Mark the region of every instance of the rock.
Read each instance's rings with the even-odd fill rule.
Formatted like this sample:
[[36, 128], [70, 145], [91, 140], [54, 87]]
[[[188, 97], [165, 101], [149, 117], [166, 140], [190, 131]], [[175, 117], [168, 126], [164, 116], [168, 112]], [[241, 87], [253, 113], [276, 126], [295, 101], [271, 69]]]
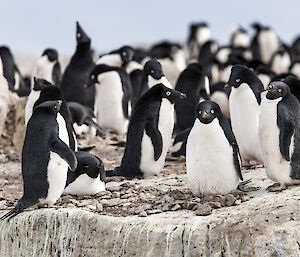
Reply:
[[172, 211], [176, 211], [181, 209], [181, 206], [179, 204], [175, 204], [171, 209]]
[[188, 210], [192, 210], [197, 204], [198, 203], [192, 202], [188, 202], [187, 207]]
[[96, 211], [96, 205], [87, 205], [86, 207], [93, 211]]
[[111, 207], [116, 206], [122, 203], [123, 202], [119, 199], [115, 198], [116, 199], [105, 200], [107, 199], [101, 200], [101, 204], [105, 207]]
[[162, 213], [162, 210], [158, 209], [153, 209], [155, 210], [147, 210], [147, 215], [155, 214]]
[[234, 204], [237, 205], [241, 204], [242, 200], [241, 199], [237, 199], [239, 200], [236, 200]]
[[236, 200], [236, 199], [233, 195], [229, 194], [226, 198], [226, 206], [233, 206]]
[[96, 211], [98, 212], [102, 212], [103, 210], [103, 205], [99, 203], [97, 203], [96, 206]]
[[198, 206], [196, 207], [198, 207], [195, 213], [198, 216], [206, 216], [211, 214], [212, 212], [212, 208], [208, 205], [210, 204], [204, 203], [206, 204], [198, 204]]
[[140, 217], [146, 217], [147, 216], [147, 212], [146, 211], [142, 211], [137, 215]]

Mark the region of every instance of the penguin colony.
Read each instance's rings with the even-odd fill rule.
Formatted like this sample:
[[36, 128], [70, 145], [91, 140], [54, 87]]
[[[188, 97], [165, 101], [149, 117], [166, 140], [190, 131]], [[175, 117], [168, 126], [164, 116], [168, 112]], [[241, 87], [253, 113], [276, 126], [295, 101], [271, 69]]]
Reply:
[[[187, 43], [183, 45], [174, 42], [162, 41], [146, 49], [126, 45], [97, 57], [93, 55], [91, 39], [77, 21], [76, 26], [76, 49], [65, 70], [61, 71], [58, 50], [46, 48], [37, 62], [31, 77], [27, 78], [22, 75], [9, 48], [4, 46], [0, 47], [0, 82], [3, 90], [9, 90], [21, 96], [28, 96], [25, 115], [26, 133], [22, 154], [23, 195], [14, 208], [0, 219], [11, 218], [30, 207], [53, 205], [62, 194], [92, 195], [105, 190], [106, 176], [121, 176], [127, 178], [143, 178], [159, 174], [163, 168], [168, 151], [175, 157], [186, 156], [187, 182], [195, 195], [212, 194], [226, 194], [236, 189], [243, 178], [241, 167], [264, 166], [268, 177], [276, 183], [267, 188], [269, 192], [281, 191], [291, 185], [300, 184], [300, 36], [290, 46], [280, 40], [272, 28], [258, 23], [252, 24], [253, 36], [249, 35], [245, 28], [237, 27], [232, 31], [228, 45], [220, 45], [211, 36], [209, 25], [204, 22], [191, 24]], [[77, 136], [108, 136], [114, 133], [127, 136], [124, 153], [120, 166], [108, 171], [99, 157], [78, 149]], [[1, 117], [5, 118], [8, 110], [1, 108]]]

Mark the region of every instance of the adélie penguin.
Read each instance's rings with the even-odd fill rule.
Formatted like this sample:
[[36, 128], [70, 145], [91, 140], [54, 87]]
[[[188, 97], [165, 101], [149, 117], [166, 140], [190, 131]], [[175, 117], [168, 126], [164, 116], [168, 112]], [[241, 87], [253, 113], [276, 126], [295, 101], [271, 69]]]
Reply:
[[156, 175], [160, 172], [163, 167], [168, 149], [170, 144], [174, 125], [174, 119], [169, 115], [173, 115], [172, 106], [167, 112], [164, 108], [168, 106], [163, 104], [167, 100], [171, 105], [178, 99], [185, 98], [186, 96], [178, 91], [170, 89], [162, 84], [157, 84], [150, 89], [140, 98], [136, 104], [132, 114], [128, 129], [126, 145], [125, 150], [120, 167], [118, 167], [114, 170], [106, 173], [107, 176], [122, 176], [131, 178], [136, 177], [146, 177]]
[[84, 86], [87, 84], [90, 73], [95, 65], [93, 61], [91, 50], [91, 41], [90, 39], [77, 22], [76, 36], [77, 44], [76, 50], [69, 63], [63, 75], [60, 86], [66, 101], [73, 101], [89, 107], [89, 108], [94, 109], [95, 95], [95, 86], [93, 85], [87, 88]]
[[262, 155], [260, 147], [258, 131], [259, 129], [259, 117], [261, 98], [261, 94], [264, 90], [262, 83], [258, 78], [254, 72], [245, 66], [239, 65], [232, 66], [232, 68], [229, 80], [225, 87], [231, 87], [231, 92], [229, 98], [230, 113], [232, 129], [238, 143], [243, 162], [243, 165], [248, 166], [250, 160], [255, 160], [262, 164], [263, 162]]
[[110, 129], [119, 134], [124, 134], [127, 132], [128, 122], [131, 110], [132, 92], [130, 78], [126, 72], [123, 68], [109, 66], [101, 64], [96, 66], [92, 71], [89, 78], [88, 87], [92, 86], [96, 86], [96, 97], [95, 104], [97, 119], [98, 124], [105, 129]]
[[53, 205], [62, 194], [66, 184], [68, 168], [75, 171], [77, 164], [77, 160], [74, 153], [59, 137], [59, 128], [56, 120], [56, 116], [60, 108], [62, 101], [48, 101], [42, 103], [35, 108], [31, 117], [28, 123], [22, 153], [22, 166], [23, 188], [23, 195], [14, 208], [2, 217], [1, 220], [11, 218], [24, 211], [24, 209], [38, 205]]
[[267, 189], [270, 191], [279, 191], [286, 188], [287, 185], [300, 184], [300, 107], [297, 98], [291, 94], [290, 90], [287, 84], [283, 82], [277, 81], [269, 84], [267, 91], [262, 99], [259, 122], [260, 141], [263, 153], [265, 167], [267, 176], [274, 181], [280, 183], [272, 185]]
[[75, 153], [77, 160], [77, 167], [74, 171], [70, 170], [68, 172], [67, 180], [64, 192], [64, 194], [79, 195], [93, 195], [101, 191], [105, 191], [105, 185], [106, 179], [104, 165], [100, 158], [92, 154], [85, 152], [79, 151]]
[[132, 47], [128, 46], [124, 46], [120, 48], [112, 51], [107, 54], [102, 55], [97, 61], [96, 63], [97, 65], [102, 64], [109, 65], [107, 66], [121, 67], [125, 67], [133, 58], [134, 54], [134, 50]]
[[188, 137], [186, 148], [186, 156], [187, 180], [192, 192], [197, 195], [202, 194], [226, 194], [237, 188], [239, 181], [243, 179], [241, 172], [241, 161], [237, 142], [228, 122], [221, 112], [220, 107], [215, 103], [211, 101], [205, 101], [200, 103], [196, 106], [195, 113], [196, 119]]

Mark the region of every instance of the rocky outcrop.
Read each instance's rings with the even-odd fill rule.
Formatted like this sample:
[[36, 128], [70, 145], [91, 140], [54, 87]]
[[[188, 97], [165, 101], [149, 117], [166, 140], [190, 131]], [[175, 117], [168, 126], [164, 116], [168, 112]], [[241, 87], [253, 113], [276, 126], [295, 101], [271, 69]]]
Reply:
[[249, 193], [250, 200], [236, 206], [214, 209], [210, 216], [198, 216], [192, 211], [186, 211], [165, 212], [144, 217], [133, 216], [123, 217], [115, 217], [86, 211], [75, 208], [43, 209], [25, 212], [10, 220], [0, 223], [0, 256], [138, 256], [273, 256], [300, 256], [300, 216], [299, 212], [300, 202], [300, 192], [299, 187], [294, 187], [280, 193], [267, 193], [265, 189], [272, 182], [265, 177], [264, 170], [246, 171], [245, 178], [251, 177], [254, 184], [260, 186], [260, 190]]

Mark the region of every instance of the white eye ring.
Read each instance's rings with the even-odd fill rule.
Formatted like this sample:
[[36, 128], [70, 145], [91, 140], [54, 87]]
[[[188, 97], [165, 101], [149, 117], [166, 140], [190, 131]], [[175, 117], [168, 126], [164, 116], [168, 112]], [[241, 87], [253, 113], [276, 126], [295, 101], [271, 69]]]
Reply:
[[281, 87], [280, 89], [279, 87], [278, 92], [281, 93], [282, 91]]
[[238, 79], [237, 77], [236, 82], [239, 83], [240, 81], [239, 77]]
[[169, 92], [168, 90], [166, 93], [167, 96], [170, 96], [171, 94], [170, 90]]
[[200, 116], [202, 113], [201, 109], [199, 112]]
[[151, 73], [154, 74], [154, 70], [151, 70]]
[[81, 33], [77, 33], [77, 36], [78, 38], [81, 37]]
[[128, 54], [125, 52], [123, 52], [122, 55], [125, 56]]
[[91, 79], [94, 79], [95, 77], [95, 75], [93, 73], [91, 76]]
[[215, 111], [213, 110], [209, 111], [212, 113], [210, 114], [214, 114]]

